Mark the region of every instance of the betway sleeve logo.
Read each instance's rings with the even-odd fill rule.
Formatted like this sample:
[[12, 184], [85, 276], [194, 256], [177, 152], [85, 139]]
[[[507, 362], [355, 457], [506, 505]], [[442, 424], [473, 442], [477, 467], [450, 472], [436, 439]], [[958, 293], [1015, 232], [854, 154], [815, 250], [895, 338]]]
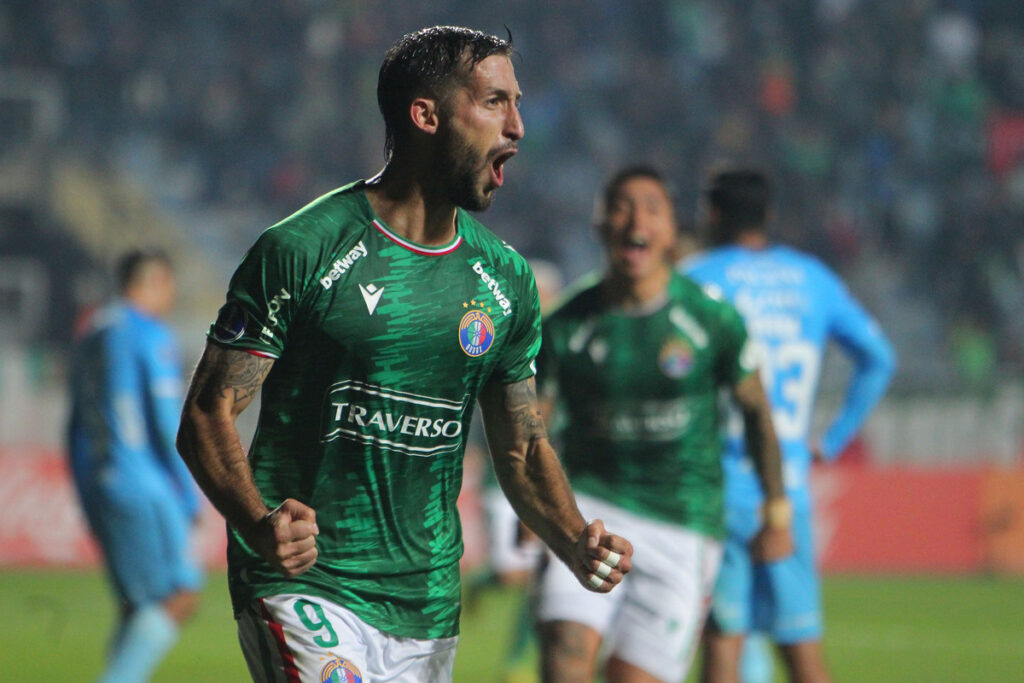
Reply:
[[337, 260], [333, 263], [331, 268], [324, 276], [320, 278], [319, 282], [325, 289], [329, 290], [351, 267], [359, 258], [367, 256], [368, 251], [362, 240], [343, 257]]
[[393, 390], [353, 380], [347, 380], [333, 385], [327, 390], [324, 404], [321, 441], [326, 443], [340, 438], [416, 457], [429, 457], [458, 450], [462, 443], [462, 421], [467, 401], [455, 401]]
[[506, 316], [512, 313], [511, 302], [501, 289], [496, 279], [491, 275], [485, 271], [481, 262], [477, 261], [472, 267], [494, 296], [497, 303], [503, 310], [503, 315]]

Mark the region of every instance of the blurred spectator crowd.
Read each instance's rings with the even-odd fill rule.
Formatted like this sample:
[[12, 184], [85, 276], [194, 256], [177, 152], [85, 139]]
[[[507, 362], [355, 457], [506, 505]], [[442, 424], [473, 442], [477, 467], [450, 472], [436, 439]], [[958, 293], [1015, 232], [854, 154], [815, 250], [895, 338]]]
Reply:
[[600, 263], [589, 222], [594, 192], [613, 168], [630, 161], [652, 161], [674, 179], [685, 226], [697, 231], [700, 184], [711, 166], [728, 160], [756, 164], [772, 173], [780, 201], [773, 226], [780, 238], [816, 253], [841, 272], [894, 336], [912, 383], [927, 383], [934, 366], [914, 362], [932, 352], [952, 362], [962, 383], [984, 389], [1002, 366], [1020, 367], [1024, 345], [1024, 12], [1014, 0], [906, 0], [583, 0], [479, 2], [464, 0], [287, 0], [265, 3], [224, 0], [184, 3], [161, 0], [97, 0], [86, 3], [22, 0], [0, 6], [0, 65], [52, 69], [62, 79], [68, 114], [61, 147], [99, 163], [130, 167], [170, 209], [203, 205], [244, 219], [203, 230], [229, 229], [236, 257], [262, 228], [336, 185], [373, 174], [383, 163], [383, 131], [376, 105], [376, 74], [384, 51], [402, 33], [426, 25], [456, 22], [514, 38], [527, 134], [487, 223], [524, 253], [560, 264], [570, 278]]

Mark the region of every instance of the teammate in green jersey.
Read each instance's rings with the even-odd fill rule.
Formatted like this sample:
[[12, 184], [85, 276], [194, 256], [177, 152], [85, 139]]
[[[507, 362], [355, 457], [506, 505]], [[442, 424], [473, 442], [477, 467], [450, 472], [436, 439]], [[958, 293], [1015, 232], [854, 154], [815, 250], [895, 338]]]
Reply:
[[546, 320], [538, 373], [545, 413], [558, 400], [566, 416], [563, 461], [583, 512], [625, 530], [635, 548], [633, 571], [613, 595], [587, 595], [557, 563], [551, 563], [542, 575], [538, 611], [544, 680], [552, 683], [592, 680], [600, 650], [610, 655], [604, 671], [608, 682], [678, 681], [685, 676], [699, 639], [721, 554], [723, 530], [723, 480], [719, 426], [719, 389], [728, 388], [741, 409], [771, 511], [754, 543], [759, 555], [770, 561], [792, 552], [777, 441], [742, 319], [730, 304], [707, 297], [698, 285], [675, 272], [670, 259], [677, 234], [673, 206], [666, 183], [655, 169], [631, 166], [613, 177], [604, 191], [597, 225], [610, 263], [603, 278], [586, 281]]
[[[201, 486], [229, 523], [229, 579], [242, 648], [253, 678], [261, 681], [450, 680], [459, 618], [461, 535], [456, 503], [461, 484], [464, 444], [474, 401], [479, 400], [498, 479], [521, 519], [535, 531], [588, 590], [609, 592], [630, 568], [631, 545], [582, 517], [540, 418], [533, 377], [540, 340], [539, 303], [533, 278], [525, 260], [464, 211], [487, 209], [524, 132], [509, 42], [464, 28], [436, 27], [404, 35], [385, 56], [377, 94], [386, 127], [387, 165], [377, 177], [332, 191], [262, 234], [236, 271], [188, 392], [178, 439], [179, 449]], [[261, 390], [259, 425], [247, 459], [234, 420]]]

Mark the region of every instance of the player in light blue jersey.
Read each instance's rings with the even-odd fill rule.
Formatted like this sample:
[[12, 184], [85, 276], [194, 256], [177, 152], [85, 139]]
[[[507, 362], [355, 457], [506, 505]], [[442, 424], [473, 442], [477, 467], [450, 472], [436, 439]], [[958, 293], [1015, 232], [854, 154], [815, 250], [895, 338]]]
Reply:
[[[820, 649], [823, 626], [811, 528], [812, 502], [808, 479], [811, 460], [832, 461], [846, 448], [886, 389], [896, 366], [893, 350], [874, 319], [862, 308], [835, 274], [817, 259], [791, 248], [770, 243], [765, 230], [772, 189], [766, 176], [754, 170], [728, 170], [715, 175], [706, 193], [710, 251], [687, 260], [683, 270], [712, 294], [733, 302], [761, 349], [763, 382], [773, 405], [773, 419], [782, 451], [786, 489], [792, 509], [761, 510], [763, 498], [752, 463], [744, 447], [741, 422], [731, 420], [724, 455], [728, 539], [712, 605], [704, 663], [706, 681], [736, 681], [745, 634], [756, 631], [768, 632], [779, 647], [792, 681], [827, 681], [829, 677]], [[843, 404], [819, 441], [808, 440], [813, 408], [825, 348], [831, 340], [853, 360], [853, 370]], [[752, 561], [747, 545], [759, 526], [760, 514], [791, 515], [797, 553], [777, 563], [759, 564]]]
[[171, 329], [161, 320], [174, 306], [175, 283], [170, 261], [161, 251], [134, 251], [123, 257], [118, 268], [120, 299], [94, 313], [74, 348], [70, 377], [71, 409], [68, 444], [71, 474], [88, 522], [101, 547], [112, 585], [122, 607], [121, 619], [113, 639], [102, 681], [145, 681], [177, 638], [180, 625], [194, 610], [202, 577], [189, 552], [189, 531], [199, 511], [199, 500], [191, 475], [176, 452], [174, 441], [182, 404], [182, 374], [177, 343]]

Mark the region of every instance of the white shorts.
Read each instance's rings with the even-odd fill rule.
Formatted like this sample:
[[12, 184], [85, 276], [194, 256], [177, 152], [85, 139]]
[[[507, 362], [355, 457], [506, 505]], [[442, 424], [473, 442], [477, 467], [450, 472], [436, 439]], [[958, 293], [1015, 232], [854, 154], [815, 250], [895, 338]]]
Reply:
[[518, 544], [519, 518], [501, 490], [497, 487], [486, 490], [484, 497], [484, 504], [487, 516], [489, 541], [488, 556], [491, 569], [498, 572], [532, 570], [536, 568], [544, 547], [541, 541], [535, 537], [523, 544]]
[[451, 681], [457, 641], [457, 637], [429, 640], [397, 637], [378, 630], [366, 624], [349, 611], [323, 598], [293, 594], [284, 594], [256, 600], [238, 617], [237, 624], [240, 644], [253, 681], [260, 683], [385, 683], [419, 683], [423, 681]]
[[667, 681], [682, 680], [692, 662], [710, 603], [711, 594], [721, 558], [721, 542], [679, 526], [645, 518], [592, 498], [577, 494], [578, 507], [587, 519], [601, 519], [610, 531], [629, 540], [633, 546], [632, 569], [620, 585], [607, 594], [593, 593], [583, 588], [571, 572], [552, 555], [540, 583], [538, 621], [569, 621], [585, 624], [603, 636], [602, 651], [625, 661]]

